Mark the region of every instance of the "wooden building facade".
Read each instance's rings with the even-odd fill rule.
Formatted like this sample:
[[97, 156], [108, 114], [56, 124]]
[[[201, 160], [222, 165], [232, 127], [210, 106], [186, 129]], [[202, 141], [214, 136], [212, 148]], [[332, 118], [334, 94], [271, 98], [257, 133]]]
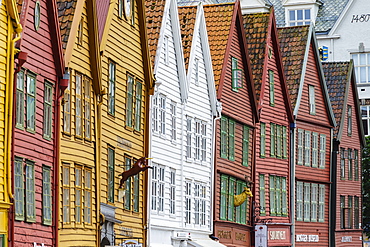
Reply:
[[12, 115], [13, 103], [14, 67], [14, 62], [16, 54], [15, 41], [19, 39], [22, 29], [16, 5], [16, 1], [10, 0], [12, 1], [3, 1], [0, 5], [0, 88], [1, 98], [0, 129], [0, 154], [0, 223], [0, 245], [7, 247], [11, 237], [8, 230], [9, 218], [9, 210], [12, 204], [13, 194], [12, 188], [11, 153], [11, 143], [13, 118], [7, 116]]
[[240, 4], [238, 0], [234, 3], [209, 5], [204, 6], [207, 28], [217, 92], [217, 99], [222, 103], [222, 116], [216, 123], [215, 140], [216, 144], [215, 155], [215, 171], [214, 226], [214, 236], [218, 238], [221, 243], [227, 246], [251, 246], [252, 219], [251, 215], [252, 203], [250, 196], [246, 196], [246, 200], [239, 206], [234, 205], [234, 196], [247, 193], [253, 180], [254, 158], [253, 148], [255, 144], [256, 136], [255, 126], [257, 119], [257, 110], [254, 87], [251, 76], [251, 70], [240, 8]]
[[272, 8], [269, 13], [249, 14], [244, 16], [244, 24], [251, 63], [256, 94], [258, 103], [259, 121], [256, 132], [255, 155], [255, 186], [254, 223], [257, 227], [261, 225], [267, 225], [268, 239], [268, 246], [289, 246], [292, 244], [291, 235], [291, 227], [292, 223], [290, 198], [291, 192], [290, 149], [289, 149], [291, 141], [290, 134], [290, 127], [293, 120], [292, 110], [284, 73], [279, 45], [274, 13]]
[[330, 196], [332, 179], [330, 174], [332, 167], [331, 163], [332, 131], [336, 125], [322, 69], [315, 37], [312, 25], [279, 29], [279, 35], [284, 64], [295, 120], [295, 126], [292, 137], [294, 141], [292, 147], [294, 151], [291, 157], [291, 161], [294, 166], [292, 172], [294, 176], [295, 195], [294, 200], [295, 209], [294, 213], [295, 227], [295, 238], [296, 246], [328, 246], [330, 242], [329, 235], [330, 220], [329, 215]]
[[60, 133], [59, 141], [58, 178], [58, 227], [59, 231], [58, 240], [59, 246], [98, 246], [100, 225], [99, 203], [100, 151], [98, 117], [98, 108], [101, 98], [101, 74], [98, 39], [98, 32], [96, 14], [96, 4], [94, 0], [78, 1], [73, 0], [69, 1], [57, 1], [61, 37], [64, 56], [66, 78], [69, 84], [64, 85], [59, 119]]
[[352, 62], [329, 62], [323, 64], [323, 68], [331, 102], [337, 125], [333, 132], [334, 142], [333, 140], [332, 171], [331, 173], [334, 178], [333, 183], [333, 191], [331, 209], [331, 240], [331, 246], [361, 246], [362, 228], [362, 210], [361, 167], [362, 149], [365, 145], [364, 135], [361, 122], [361, 114], [359, 108], [359, 102], [354, 71], [354, 67]]
[[10, 222], [11, 246], [20, 246], [41, 245], [56, 246], [56, 238], [57, 234], [56, 227], [58, 220], [55, 214], [57, 205], [56, 201], [57, 195], [55, 195], [58, 128], [57, 127], [59, 84], [63, 77], [64, 67], [62, 57], [60, 37], [57, 21], [56, 5], [49, 1], [33, 1], [19, 2], [20, 20], [23, 27], [22, 38], [17, 42], [16, 47], [21, 50], [16, 66], [16, 76], [14, 88], [15, 92], [13, 118], [12, 156], [14, 203], [10, 216]]
[[121, 173], [132, 168], [136, 161], [142, 157], [148, 157], [149, 139], [149, 96], [153, 90], [153, 82], [152, 69], [150, 64], [145, 21], [145, 6], [143, 0], [130, 0], [126, 1], [116, 1], [111, 4], [107, 1], [97, 2], [100, 10], [98, 16], [103, 89], [106, 93], [102, 101], [100, 118], [101, 124], [101, 164], [100, 177], [101, 181], [100, 214], [111, 216], [105, 217], [104, 226], [105, 232], [113, 234], [104, 236], [100, 243], [111, 245], [125, 243], [142, 243], [146, 240], [147, 194], [147, 172], [139, 173], [121, 182]]

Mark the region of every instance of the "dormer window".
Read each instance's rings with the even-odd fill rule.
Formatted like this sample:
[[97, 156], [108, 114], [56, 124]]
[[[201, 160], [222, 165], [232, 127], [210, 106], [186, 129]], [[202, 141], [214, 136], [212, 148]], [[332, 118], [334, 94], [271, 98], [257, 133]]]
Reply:
[[309, 107], [310, 113], [311, 115], [315, 115], [316, 114], [315, 97], [315, 87], [311, 85], [309, 85]]
[[311, 9], [297, 9], [293, 10], [289, 10], [288, 13], [288, 26], [293, 26], [310, 25], [311, 19]]
[[239, 88], [242, 88], [242, 70], [240, 69], [238, 69], [238, 59], [234, 57], [232, 57], [232, 88], [234, 91], [238, 91]]
[[347, 130], [348, 136], [351, 136], [352, 134], [352, 106], [348, 105], [347, 108], [348, 106], [347, 111]]

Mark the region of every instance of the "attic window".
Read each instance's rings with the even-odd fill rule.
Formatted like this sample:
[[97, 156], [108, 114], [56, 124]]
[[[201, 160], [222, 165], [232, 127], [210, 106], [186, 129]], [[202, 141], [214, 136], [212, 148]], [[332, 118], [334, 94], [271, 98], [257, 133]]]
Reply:
[[311, 19], [311, 9], [297, 9], [295, 10], [289, 10], [288, 15], [288, 22], [287, 22], [289, 26], [297, 26], [306, 25], [310, 25]]
[[232, 90], [237, 91], [238, 91], [239, 88], [242, 88], [242, 70], [240, 69], [238, 69], [238, 59], [234, 57], [232, 57]]
[[164, 61], [164, 62], [167, 66], [169, 63], [169, 57], [168, 42], [168, 36], [164, 36], [163, 45]]
[[352, 106], [348, 105], [347, 108], [347, 127], [348, 133], [347, 131], [348, 136], [351, 136], [352, 134]]
[[79, 24], [78, 29], [77, 43], [80, 45], [82, 45], [83, 35], [83, 29], [84, 19], [82, 16]]
[[35, 5], [34, 12], [34, 25], [36, 32], [39, 29], [40, 25], [41, 12], [40, 7], [40, 3], [38, 0]]
[[315, 87], [311, 85], [309, 85], [309, 107], [310, 113], [311, 115], [315, 115], [316, 114], [315, 97]]

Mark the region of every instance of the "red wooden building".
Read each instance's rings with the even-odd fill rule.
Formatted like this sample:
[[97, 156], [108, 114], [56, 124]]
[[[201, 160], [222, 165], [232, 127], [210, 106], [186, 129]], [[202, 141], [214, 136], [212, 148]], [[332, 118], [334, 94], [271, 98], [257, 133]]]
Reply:
[[361, 121], [361, 114], [359, 108], [359, 102], [356, 85], [354, 70], [352, 62], [331, 62], [329, 63], [323, 63], [323, 68], [330, 98], [337, 125], [333, 133], [333, 138], [332, 175], [335, 179], [333, 181], [333, 191], [331, 201], [331, 223], [333, 246], [362, 246], [362, 228], [361, 230], [362, 220], [361, 206], [362, 202], [361, 180], [361, 151], [365, 144], [364, 136]]
[[56, 13], [57, 9], [54, 1], [41, 0], [41, 1], [31, 0], [27, 1], [18, 1], [19, 8], [23, 30], [22, 37], [16, 45], [21, 51], [16, 65], [14, 111], [14, 123], [12, 156], [14, 204], [9, 217], [10, 246], [20, 247], [25, 246], [56, 246], [58, 217], [55, 217], [57, 201], [55, 177], [57, 178], [55, 167], [58, 158], [57, 143], [59, 130], [57, 121], [59, 109], [58, 95], [60, 94], [60, 82], [63, 77], [64, 69], [62, 56], [58, 22]]
[[243, 16], [250, 58], [253, 74], [253, 78], [258, 102], [259, 122], [257, 129], [255, 152], [255, 208], [254, 212], [255, 220], [255, 225], [267, 225], [268, 233], [268, 246], [291, 246], [291, 226], [292, 224], [290, 202], [290, 149], [290, 125], [293, 121], [292, 110], [288, 91], [285, 79], [273, 9], [268, 13], [248, 14]]
[[329, 237], [329, 228], [330, 224], [329, 209], [331, 185], [330, 166], [332, 130], [335, 126], [335, 121], [331, 106], [323, 73], [316, 40], [312, 26], [298, 26], [279, 29], [279, 37], [283, 56], [283, 60], [295, 121], [295, 127], [293, 131], [294, 141], [292, 147], [294, 151], [291, 156], [292, 165], [292, 175], [295, 179], [294, 183], [295, 191], [292, 212], [294, 216], [294, 231], [296, 246], [328, 246], [331, 241]]
[[236, 207], [234, 203], [234, 196], [242, 193], [245, 187], [251, 186], [253, 179], [254, 159], [253, 148], [256, 134], [255, 126], [257, 119], [256, 103], [254, 89], [251, 77], [251, 71], [245, 37], [239, 1], [234, 3], [210, 5], [205, 5], [204, 9], [211, 53], [218, 100], [222, 103], [222, 117], [216, 124], [215, 183], [214, 228], [214, 236], [219, 238], [220, 243], [229, 246], [251, 246], [252, 214], [251, 216], [252, 200], [249, 196], [242, 205]]

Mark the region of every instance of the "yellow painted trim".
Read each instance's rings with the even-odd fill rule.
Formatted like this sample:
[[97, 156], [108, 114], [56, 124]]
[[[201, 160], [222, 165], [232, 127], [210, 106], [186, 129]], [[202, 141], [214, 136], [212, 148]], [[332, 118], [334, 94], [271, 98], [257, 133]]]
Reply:
[[68, 40], [65, 52], [64, 58], [66, 67], [69, 67], [69, 64], [72, 58], [72, 56], [74, 49], [75, 41], [77, 37], [78, 27], [79, 24], [81, 19], [82, 13], [82, 9], [83, 11], [85, 1], [77, 1], [77, 3], [74, 15]]
[[19, 12], [18, 14], [17, 4], [15, 0], [6, 0], [7, 10], [9, 16], [10, 14], [10, 16], [14, 22], [15, 26], [15, 32], [19, 33], [18, 34], [22, 32], [22, 27], [20, 23]]
[[100, 44], [100, 52], [104, 52], [106, 45], [109, 34], [111, 22], [114, 15], [113, 13], [115, 5], [115, 1], [110, 1], [110, 4], [107, 16], [102, 37]]

